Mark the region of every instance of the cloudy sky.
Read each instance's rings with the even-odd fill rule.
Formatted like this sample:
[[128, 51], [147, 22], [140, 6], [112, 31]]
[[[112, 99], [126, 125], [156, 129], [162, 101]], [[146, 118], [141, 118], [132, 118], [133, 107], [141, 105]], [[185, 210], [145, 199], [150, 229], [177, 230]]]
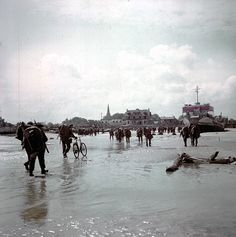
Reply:
[[10, 122], [34, 120], [50, 122], [60, 122], [67, 118], [77, 116], [89, 119], [98, 119], [105, 115], [108, 103], [112, 114], [119, 112], [123, 113], [128, 109], [143, 109], [150, 108], [151, 112], [164, 116], [181, 115], [184, 103], [193, 103], [197, 100], [194, 88], [198, 85], [201, 89], [199, 93], [199, 100], [203, 103], [210, 103], [214, 106], [216, 115], [221, 113], [226, 116], [236, 118], [236, 0], [171, 0], [49, 0], [0, 0], [0, 115]]

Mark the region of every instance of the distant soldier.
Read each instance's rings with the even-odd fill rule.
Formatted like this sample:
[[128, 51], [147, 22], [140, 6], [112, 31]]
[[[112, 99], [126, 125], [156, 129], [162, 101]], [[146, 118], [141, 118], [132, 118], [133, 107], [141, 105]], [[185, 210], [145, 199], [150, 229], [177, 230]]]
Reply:
[[186, 126], [185, 127], [184, 126], [180, 132], [180, 136], [184, 137], [183, 138], [184, 144], [186, 148], [187, 146], [187, 138], [189, 138], [189, 128], [190, 127]]
[[145, 128], [144, 133], [146, 140], [146, 146], [151, 146], [151, 140], [153, 137], [152, 133], [151, 128], [147, 128], [149, 127]]
[[73, 133], [72, 131], [73, 125], [71, 124], [68, 126], [64, 124], [63, 125], [59, 127], [59, 135], [62, 143], [62, 147], [63, 157], [66, 158], [67, 158], [67, 154], [69, 151], [71, 146], [72, 140], [72, 138], [77, 138]]
[[124, 134], [123, 129], [119, 128], [118, 129], [115, 133], [116, 139], [120, 142], [121, 142], [124, 136]]
[[142, 128], [138, 128], [136, 132], [136, 134], [138, 138], [139, 143], [142, 142], [143, 142], [143, 129]]
[[131, 132], [130, 129], [125, 129], [125, 135], [127, 144], [128, 143], [130, 143]]
[[172, 135], [176, 135], [176, 131], [175, 133], [176, 128], [174, 127], [171, 128]]
[[164, 128], [162, 127], [158, 127], [158, 133], [159, 135], [163, 135]]
[[110, 129], [109, 133], [110, 137], [110, 141], [112, 139], [113, 141], [114, 137], [114, 133], [113, 129]]
[[200, 136], [200, 129], [198, 125], [196, 124], [197, 125], [192, 125], [189, 131], [190, 135], [189, 134], [191, 141], [191, 145], [193, 146], [197, 146], [198, 144], [198, 139]]

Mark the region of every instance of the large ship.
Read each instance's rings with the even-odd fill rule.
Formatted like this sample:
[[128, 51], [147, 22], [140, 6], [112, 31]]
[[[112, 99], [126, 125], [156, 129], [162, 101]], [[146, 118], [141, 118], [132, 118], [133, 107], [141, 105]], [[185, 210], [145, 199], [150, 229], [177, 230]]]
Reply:
[[197, 95], [197, 100], [195, 104], [185, 104], [182, 109], [183, 117], [183, 123], [187, 125], [191, 123], [194, 124], [198, 124], [201, 132], [215, 132], [224, 131], [224, 118], [221, 116], [214, 116], [214, 107], [209, 104], [210, 103], [202, 104], [198, 101], [198, 99], [199, 87], [197, 86], [195, 90], [195, 91]]

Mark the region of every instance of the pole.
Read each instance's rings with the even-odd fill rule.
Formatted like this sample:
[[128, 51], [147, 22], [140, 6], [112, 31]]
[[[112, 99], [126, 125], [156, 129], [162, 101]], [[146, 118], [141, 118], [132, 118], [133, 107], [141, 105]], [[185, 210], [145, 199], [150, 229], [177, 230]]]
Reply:
[[200, 88], [197, 86], [196, 87], [195, 91], [197, 95], [197, 105], [199, 103], [198, 98], [198, 96]]

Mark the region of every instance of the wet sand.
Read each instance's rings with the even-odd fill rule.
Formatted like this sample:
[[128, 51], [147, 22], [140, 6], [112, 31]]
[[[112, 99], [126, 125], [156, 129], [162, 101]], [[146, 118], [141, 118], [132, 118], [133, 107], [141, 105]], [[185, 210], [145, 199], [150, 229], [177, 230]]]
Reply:
[[[171, 174], [165, 172], [166, 167], [172, 164], [178, 153], [186, 152], [192, 156], [206, 158], [217, 150], [220, 152], [218, 157], [236, 156], [236, 129], [228, 132], [218, 133], [206, 133], [201, 135], [198, 147], [190, 147], [190, 140], [186, 149], [178, 133], [176, 136], [164, 134], [163, 136], [155, 135], [151, 147], [146, 147], [145, 143], [139, 144], [135, 134], [132, 134], [130, 145], [125, 142], [110, 141], [108, 133], [90, 137], [82, 137], [88, 148], [88, 155], [86, 160], [75, 160], [71, 150], [67, 159], [63, 159], [61, 152], [61, 145], [54, 134], [47, 134], [49, 138], [48, 145], [50, 152], [45, 158], [49, 173], [45, 178], [39, 177], [32, 178], [25, 172], [23, 164], [26, 159], [25, 151], [21, 151], [20, 142], [13, 137], [0, 136], [0, 187], [1, 191], [0, 206], [0, 236], [180, 236], [234, 236], [236, 229], [236, 211], [235, 190], [236, 165], [225, 165], [207, 164], [182, 166], [179, 170]], [[36, 160], [35, 175], [39, 175], [40, 171], [38, 162]]]

